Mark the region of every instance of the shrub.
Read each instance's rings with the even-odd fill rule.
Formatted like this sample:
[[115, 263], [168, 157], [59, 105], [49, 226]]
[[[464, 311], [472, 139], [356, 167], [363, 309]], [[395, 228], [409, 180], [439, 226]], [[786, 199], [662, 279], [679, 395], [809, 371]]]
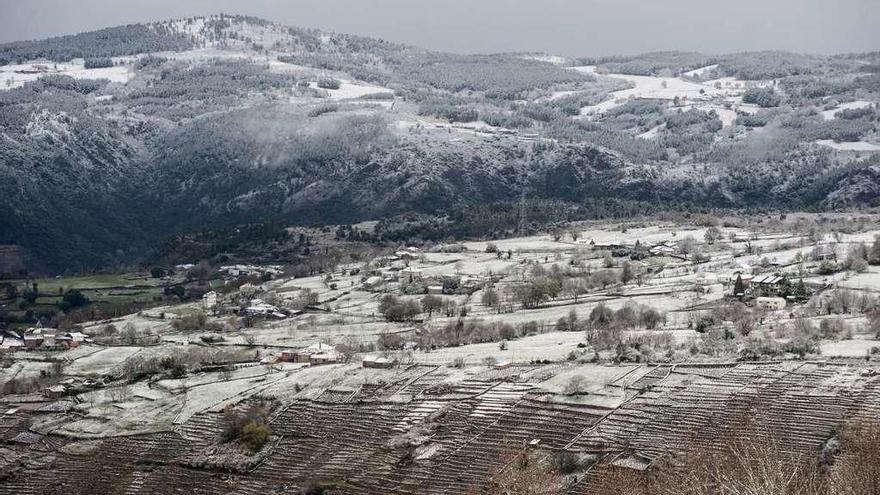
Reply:
[[113, 67], [114, 63], [112, 59], [108, 57], [104, 58], [89, 58], [84, 61], [84, 68], [87, 69], [104, 68]]
[[380, 350], [391, 350], [402, 349], [404, 345], [404, 339], [399, 333], [381, 333], [377, 340], [376, 347]]
[[569, 380], [564, 387], [563, 393], [567, 395], [579, 395], [585, 393], [586, 384], [586, 380], [585, 376], [581, 375], [573, 375]]
[[253, 452], [257, 452], [262, 449], [272, 432], [268, 425], [251, 421], [244, 425], [241, 435], [241, 442]]
[[591, 326], [599, 328], [607, 328], [612, 322], [614, 318], [614, 311], [601, 303], [593, 308], [590, 314], [589, 321]]
[[799, 358], [802, 359], [809, 354], [819, 354], [819, 348], [816, 342], [807, 336], [801, 335], [794, 338], [785, 344], [782, 349], [786, 352], [794, 354]]
[[268, 439], [272, 432], [266, 422], [268, 411], [263, 405], [253, 405], [241, 413], [230, 406], [225, 407], [221, 424], [221, 441], [228, 442], [239, 440], [253, 452], [259, 451]]
[[171, 325], [176, 331], [185, 332], [200, 331], [206, 328], [207, 321], [207, 315], [203, 312], [196, 312], [191, 314], [182, 316], [172, 321]]
[[780, 96], [771, 88], [750, 88], [745, 91], [742, 98], [744, 103], [752, 103], [765, 108], [778, 106], [781, 102]]
[[842, 318], [838, 317], [821, 320], [819, 327], [819, 331], [822, 338], [827, 339], [836, 339], [843, 335], [846, 329], [846, 325]]
[[322, 78], [317, 81], [317, 86], [320, 88], [325, 89], [338, 90], [341, 86], [341, 81], [331, 78]]
[[83, 294], [78, 290], [74, 289], [66, 292], [61, 300], [58, 304], [58, 306], [62, 311], [67, 312], [73, 309], [80, 308], [86, 306], [91, 302], [89, 298]]
[[694, 323], [694, 330], [698, 333], [704, 333], [715, 325], [715, 319], [711, 316], [702, 316], [697, 319]]
[[386, 295], [380, 301], [379, 310], [388, 322], [399, 322], [412, 321], [421, 312], [422, 308], [418, 302], [411, 300], [401, 300], [392, 295]]
[[555, 471], [565, 475], [572, 474], [581, 470], [583, 467], [578, 455], [572, 452], [566, 451], [559, 451], [554, 454], [553, 459], [553, 467]]
[[835, 262], [828, 260], [824, 260], [826, 261], [822, 261], [817, 270], [817, 273], [821, 275], [830, 275], [835, 273], [840, 270], [838, 266]]
[[640, 320], [642, 325], [647, 329], [654, 329], [661, 323], [665, 322], [665, 316], [660, 314], [658, 311], [652, 308], [644, 308], [640, 315]]
[[310, 117], [317, 117], [329, 113], [338, 112], [339, 108], [337, 104], [331, 104], [322, 104], [310, 109], [307, 114]]

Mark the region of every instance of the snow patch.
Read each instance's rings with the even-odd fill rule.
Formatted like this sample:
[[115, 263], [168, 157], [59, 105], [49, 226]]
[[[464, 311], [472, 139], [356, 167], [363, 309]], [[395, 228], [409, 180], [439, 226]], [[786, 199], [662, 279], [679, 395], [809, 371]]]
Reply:
[[80, 79], [106, 79], [112, 82], [126, 83], [132, 78], [133, 74], [127, 66], [118, 66], [103, 68], [85, 69], [83, 59], [75, 59], [70, 62], [64, 63], [56, 63], [44, 61], [33, 61], [22, 64], [16, 64], [0, 66], [0, 90], [7, 90], [20, 87], [28, 82], [35, 81], [45, 75], [65, 75]]
[[880, 145], [875, 144], [863, 141], [851, 142], [837, 142], [830, 140], [819, 140], [815, 143], [825, 146], [827, 146], [840, 151], [871, 152], [876, 152], [880, 151]]
[[700, 77], [705, 73], [709, 71], [713, 70], [718, 67], [718, 63], [702, 67], [689, 71], [684, 72], [680, 75], [688, 77]]
[[824, 120], [832, 120], [836, 118], [835, 114], [842, 110], [851, 110], [864, 108], [869, 107], [873, 104], [870, 101], [858, 100], [856, 101], [850, 102], [838, 105], [837, 107], [827, 110], [820, 112]]
[[599, 74], [594, 66], [578, 66], [571, 69], [591, 75], [602, 75], [625, 80], [631, 83], [634, 87], [614, 92], [611, 100], [607, 100], [596, 105], [588, 106], [581, 109], [581, 115], [587, 115], [602, 114], [615, 107], [621, 105], [631, 98], [644, 99], [656, 99], [673, 100], [677, 98], [692, 101], [706, 101], [714, 97], [726, 96], [725, 90], [716, 88], [710, 85], [697, 83], [674, 77], [639, 76], [624, 74]]
[[341, 81], [339, 89], [328, 89], [318, 88], [317, 82], [311, 82], [310, 87], [316, 89], [321, 89], [329, 94], [329, 99], [338, 100], [353, 99], [376, 93], [393, 93], [390, 89], [380, 86], [371, 85], [366, 83], [345, 81]]

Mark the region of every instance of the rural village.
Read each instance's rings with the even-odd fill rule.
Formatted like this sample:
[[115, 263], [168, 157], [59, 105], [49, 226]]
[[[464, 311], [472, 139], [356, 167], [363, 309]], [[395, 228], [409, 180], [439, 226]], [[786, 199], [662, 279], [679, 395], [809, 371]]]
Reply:
[[[504, 50], [458, 51], [436, 43], [413, 21], [389, 40], [367, 36], [366, 18], [381, 2], [350, 11], [353, 34], [285, 25], [243, 13], [198, 15], [168, 8], [166, 20], [121, 25], [42, 39], [44, 23], [67, 9], [32, 8], [30, 0], [19, 17], [40, 13], [39, 25], [0, 47], [0, 494], [529, 495], [880, 495], [880, 58], [875, 39], [833, 53], [858, 32], [833, 22], [853, 13], [835, 4], [833, 20], [818, 16], [822, 28], [781, 29], [820, 7], [796, 8], [780, 21], [767, 3], [735, 16], [708, 8], [613, 9], [606, 49], [594, 39], [541, 47], [554, 31], [593, 36], [604, 26], [590, 2], [576, 2], [539, 45], [523, 52], [527, 30], [507, 27], [516, 39], [504, 41], [487, 25], [508, 20], [498, 12], [527, 7], [550, 11], [566, 2], [505, 2], [504, 9], [465, 5], [479, 35]], [[56, 21], [67, 33], [119, 18], [101, 17], [81, 26]], [[310, 22], [284, 1], [282, 21]], [[451, 1], [419, 20], [439, 25]], [[751, 24], [716, 47], [733, 21]], [[803, 50], [788, 37], [809, 32]], [[680, 43], [702, 28], [712, 34]], [[853, 16], [873, 29], [870, 14]], [[520, 25], [542, 24], [527, 14]]]
[[[68, 476], [93, 477], [96, 490], [167, 483], [169, 475], [189, 491], [224, 483], [248, 493], [308, 480], [378, 494], [390, 482], [403, 493], [463, 492], [493, 471], [507, 449], [525, 449], [567, 459], [566, 485], [570, 493], [588, 493], [598, 474], [609, 469], [642, 471], [689, 442], [711, 442], [719, 427], [712, 418], [747, 407], [761, 407], [759, 417], [783, 431], [787, 448], [817, 449], [833, 439], [839, 421], [880, 415], [880, 245], [876, 218], [791, 216], [742, 227], [706, 215], [691, 224], [595, 224], [559, 229], [544, 235], [448, 245], [401, 246], [359, 263], [342, 261], [324, 273], [293, 278], [282, 265], [223, 265], [211, 268], [218, 277], [190, 302], [153, 307], [133, 314], [61, 328], [42, 326], [6, 330], [3, 339], [3, 473], [2, 493], [50, 493], [44, 469], [62, 469]], [[157, 274], [170, 280], [198, 266], [186, 263]], [[100, 474], [80, 465], [98, 452], [105, 468]], [[797, 409], [798, 423], [774, 415], [779, 409]], [[143, 466], [120, 478], [132, 463]]]

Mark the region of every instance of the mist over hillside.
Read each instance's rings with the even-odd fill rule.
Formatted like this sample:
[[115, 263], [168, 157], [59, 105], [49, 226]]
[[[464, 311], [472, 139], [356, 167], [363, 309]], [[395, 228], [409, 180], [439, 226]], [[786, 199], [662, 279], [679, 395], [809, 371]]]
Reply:
[[[49, 271], [77, 270], [141, 261], [173, 234], [265, 221], [288, 225], [344, 224], [417, 215], [408, 232], [420, 239], [498, 236], [559, 221], [660, 211], [857, 209], [880, 206], [880, 141], [877, 105], [880, 100], [880, 55], [872, 53], [837, 56], [811, 56], [772, 51], [718, 55], [662, 51], [638, 56], [568, 59], [542, 54], [451, 55], [364, 37], [287, 27], [250, 17], [216, 15], [148, 24], [125, 26], [45, 40], [0, 44], [0, 243], [22, 246], [33, 269]], [[510, 222], [511, 204], [542, 211], [522, 221]]]

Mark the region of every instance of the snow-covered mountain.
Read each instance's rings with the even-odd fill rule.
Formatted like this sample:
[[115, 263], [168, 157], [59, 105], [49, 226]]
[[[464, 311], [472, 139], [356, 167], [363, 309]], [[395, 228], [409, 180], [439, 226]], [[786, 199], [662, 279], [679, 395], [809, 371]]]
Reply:
[[877, 153], [880, 82], [877, 54], [817, 57], [771, 52], [717, 56], [663, 52], [632, 57], [568, 60], [544, 54], [450, 55], [364, 37], [287, 27], [251, 17], [218, 15], [112, 28], [53, 39], [0, 44], [0, 244], [22, 245], [35, 265], [53, 269], [88, 267], [138, 259], [173, 233], [268, 220], [292, 224], [336, 224], [414, 213], [425, 223], [413, 233], [424, 236], [489, 235], [511, 229], [508, 204], [527, 202], [543, 213], [530, 216], [534, 229], [554, 220], [651, 212], [672, 208], [844, 208], [880, 206]]

